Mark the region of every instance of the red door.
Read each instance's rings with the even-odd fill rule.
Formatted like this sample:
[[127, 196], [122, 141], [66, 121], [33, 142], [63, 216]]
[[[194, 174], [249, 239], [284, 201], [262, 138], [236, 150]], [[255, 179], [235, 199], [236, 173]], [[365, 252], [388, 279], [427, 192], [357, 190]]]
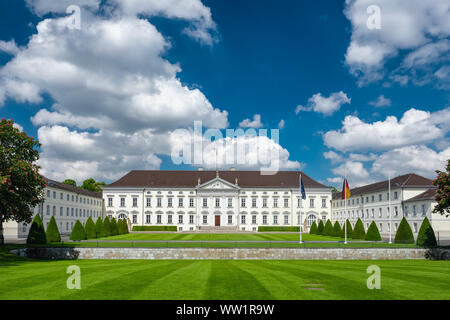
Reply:
[[215, 216], [215, 226], [220, 226], [220, 216]]

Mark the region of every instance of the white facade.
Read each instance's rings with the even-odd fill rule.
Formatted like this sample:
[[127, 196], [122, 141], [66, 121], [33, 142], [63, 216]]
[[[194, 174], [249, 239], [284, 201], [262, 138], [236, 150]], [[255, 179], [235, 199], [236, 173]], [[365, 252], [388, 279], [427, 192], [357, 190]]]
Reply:
[[[81, 189], [69, 186], [63, 186], [60, 183], [49, 181], [47, 186], [44, 190], [45, 195], [45, 199], [44, 203], [32, 209], [33, 217], [39, 213], [41, 216], [46, 229], [52, 216], [55, 217], [56, 222], [61, 235], [69, 235], [75, 223], [78, 219], [84, 225], [89, 216], [95, 221], [99, 217], [103, 217], [103, 201], [100, 194], [86, 191]], [[27, 238], [31, 224], [18, 223], [12, 221], [3, 224], [4, 230], [4, 236], [6, 239]]]
[[[347, 199], [347, 210], [345, 213], [345, 202], [340, 197], [340, 193], [333, 198], [332, 205], [331, 221], [337, 221], [342, 225], [345, 219], [349, 219], [353, 228], [359, 217], [362, 221], [366, 231], [373, 220], [376, 223], [381, 235], [385, 237], [389, 236], [391, 226], [391, 231], [392, 239], [394, 239], [398, 227], [403, 217], [406, 217], [416, 238], [424, 218], [427, 217], [431, 223], [435, 232], [440, 234], [444, 238], [450, 238], [450, 219], [438, 214], [432, 213], [436, 201], [431, 198], [418, 200], [412, 199], [435, 187], [431, 186], [413, 187], [391, 187], [390, 196], [388, 188], [384, 188], [365, 193], [351, 194], [351, 197]], [[389, 209], [389, 195], [391, 199]], [[389, 216], [392, 209], [392, 217]]]
[[158, 186], [141, 188], [111, 187], [103, 187], [103, 198], [105, 203], [106, 215], [117, 218], [127, 218], [132, 226], [147, 226], [170, 225], [177, 226], [179, 231], [193, 231], [198, 230], [202, 227], [232, 227], [236, 230], [243, 231], [257, 231], [258, 226], [298, 226], [302, 224], [309, 225], [318, 219], [329, 219], [331, 212], [331, 188], [306, 189], [307, 199], [302, 200], [298, 188], [258, 187], [244, 188], [217, 177], [195, 187], [174, 187], [166, 188]]

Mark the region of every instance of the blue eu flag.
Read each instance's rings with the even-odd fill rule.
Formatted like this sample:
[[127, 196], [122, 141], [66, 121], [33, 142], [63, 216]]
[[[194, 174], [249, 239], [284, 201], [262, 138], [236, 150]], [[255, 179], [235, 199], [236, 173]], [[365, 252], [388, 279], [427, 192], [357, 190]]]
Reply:
[[305, 188], [303, 182], [301, 174], [300, 177], [300, 190], [302, 197], [302, 199], [306, 199], [306, 195]]

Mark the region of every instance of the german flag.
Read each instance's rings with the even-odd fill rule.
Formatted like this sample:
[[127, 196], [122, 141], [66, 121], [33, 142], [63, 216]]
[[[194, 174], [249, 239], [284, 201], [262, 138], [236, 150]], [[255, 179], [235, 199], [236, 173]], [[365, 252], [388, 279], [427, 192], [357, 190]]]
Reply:
[[350, 190], [349, 185], [347, 179], [344, 179], [342, 191], [342, 198], [343, 200], [349, 198], [350, 196]]

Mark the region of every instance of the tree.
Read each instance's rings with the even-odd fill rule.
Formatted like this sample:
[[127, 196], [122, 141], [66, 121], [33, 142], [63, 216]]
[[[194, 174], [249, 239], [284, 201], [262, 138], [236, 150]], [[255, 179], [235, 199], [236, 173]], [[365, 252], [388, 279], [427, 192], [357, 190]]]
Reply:
[[118, 232], [118, 228], [117, 223], [114, 217], [113, 219], [112, 217], [111, 222], [111, 234], [112, 236], [120, 234]]
[[365, 238], [365, 240], [370, 241], [382, 241], [381, 236], [379, 232], [379, 230], [375, 222], [373, 220], [367, 231]]
[[96, 230], [96, 226], [91, 217], [89, 217], [86, 222], [85, 227], [86, 239], [94, 239], [97, 237]]
[[427, 217], [425, 217], [419, 230], [419, 231], [416, 243], [417, 245], [425, 247], [436, 247], [437, 243], [434, 231]]
[[335, 187], [331, 186], [330, 186], [332, 193], [339, 193], [339, 192]]
[[323, 235], [324, 228], [324, 224], [322, 220], [320, 220], [319, 223], [317, 230], [317, 234], [319, 235]]
[[79, 220], [77, 220], [73, 229], [72, 230], [71, 234], [69, 239], [75, 241], [86, 240], [86, 235], [85, 230], [83, 226]]
[[359, 217], [358, 219], [353, 230], [352, 235], [351, 237], [354, 239], [365, 239], [365, 229], [363, 223]]
[[105, 236], [104, 231], [103, 221], [102, 221], [101, 217], [98, 217], [96, 221], [96, 227], [95, 225], [96, 231], [96, 238], [100, 238]]
[[72, 179], [67, 179], [63, 181], [63, 184], [71, 185], [72, 186], [77, 187], [76, 181]]
[[[349, 220], [347, 218], [346, 222], [347, 232], [347, 239], [352, 237], [353, 229], [351, 224]], [[341, 238], [345, 238], [345, 227], [343, 224], [341, 232]]]
[[450, 176], [449, 178], [450, 170], [450, 160], [449, 158], [446, 168], [446, 172], [442, 172], [438, 170], [435, 172], [438, 174], [437, 178], [433, 182], [433, 184], [438, 187], [436, 197], [437, 205], [434, 207], [433, 212], [448, 216], [450, 215]]
[[310, 229], [309, 235], [310, 234], [317, 234], [317, 230], [318, 228], [316, 222], [317, 221], [314, 221], [311, 226]]
[[49, 223], [47, 227], [46, 234], [47, 242], [60, 242], [61, 240], [61, 236], [55, 219], [54, 216], [52, 216]]
[[336, 237], [340, 237], [341, 232], [341, 228], [339, 223], [340, 222], [336, 221], [333, 228], [333, 236]]
[[86, 190], [96, 192], [100, 192], [102, 191], [101, 186], [103, 186], [107, 184], [103, 182], [96, 182], [93, 178], [89, 178], [89, 179], [84, 180], [81, 186], [81, 188]]
[[15, 121], [3, 119], [0, 122], [0, 245], [4, 244], [3, 231], [3, 222], [14, 221], [27, 224], [31, 223], [33, 214], [30, 208], [36, 207], [44, 201], [44, 195], [43, 191], [46, 185], [46, 181], [39, 173], [39, 167], [35, 163], [39, 158], [39, 154], [37, 149], [41, 146], [38, 141], [13, 126]]
[[37, 213], [32, 222], [27, 239], [27, 244], [46, 244], [47, 242], [46, 235], [43, 223], [41, 218], [39, 214], [38, 215]]
[[103, 233], [105, 237], [107, 237], [111, 236], [111, 224], [109, 218], [110, 217], [105, 217], [104, 221], [103, 222]]
[[403, 217], [397, 230], [397, 231], [394, 242], [397, 243], [414, 243], [414, 237], [410, 226], [405, 217]]
[[328, 221], [325, 223], [324, 231], [323, 229], [323, 235], [328, 236], [332, 236], [333, 234], [333, 226], [330, 220], [326, 220]]

